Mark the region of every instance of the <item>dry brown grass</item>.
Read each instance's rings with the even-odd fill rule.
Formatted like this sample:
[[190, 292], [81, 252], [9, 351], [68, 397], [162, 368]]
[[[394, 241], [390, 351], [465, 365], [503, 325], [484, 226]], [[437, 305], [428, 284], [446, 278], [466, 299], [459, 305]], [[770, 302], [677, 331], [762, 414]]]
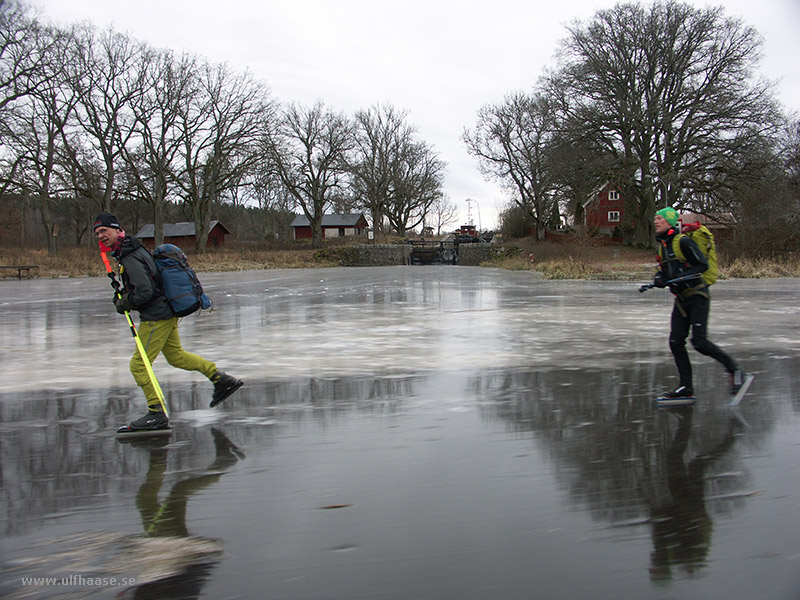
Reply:
[[[47, 278], [60, 277], [77, 277], [102, 275], [106, 272], [98, 251], [91, 251], [85, 248], [70, 248], [60, 250], [57, 256], [50, 256], [45, 249], [10, 249], [2, 248], [0, 252], [0, 265], [38, 265], [38, 269], [31, 272], [32, 276]], [[17, 271], [2, 269], [0, 273], [0, 277], [18, 277]]]
[[[294, 248], [273, 249], [265, 247], [244, 246], [213, 250], [200, 254], [187, 252], [190, 264], [198, 272], [255, 270], [285, 268], [313, 268], [339, 266], [336, 262], [306, 245], [299, 245]], [[0, 265], [38, 265], [38, 269], [31, 272], [32, 276], [44, 278], [98, 276], [105, 274], [105, 269], [98, 250], [93, 248], [74, 248], [60, 249], [57, 255], [51, 257], [45, 249], [28, 250], [0, 248]], [[17, 270], [1, 269], [0, 277], [18, 277]]]
[[[516, 248], [516, 252], [506, 252], [484, 265], [516, 270], [529, 270], [541, 272], [545, 279], [597, 279], [614, 280], [619, 279], [632, 280], [652, 277], [657, 267], [655, 251], [618, 246], [608, 246], [572, 243], [536, 243], [531, 237], [520, 240], [510, 241], [506, 246]], [[743, 278], [800, 277], [800, 257], [792, 254], [774, 258], [730, 259], [722, 251], [719, 256], [720, 279]]]
[[786, 256], [779, 258], [759, 258], [748, 260], [737, 258], [727, 264], [720, 266], [721, 276], [727, 278], [764, 278], [787, 277], [800, 277], [800, 257], [794, 256]]
[[[538, 244], [531, 238], [508, 241], [494, 258], [483, 265], [514, 270], [528, 270], [541, 272], [548, 279], [649, 279], [656, 269], [655, 251], [616, 246], [543, 242]], [[351, 244], [338, 240], [324, 243], [324, 251], [313, 250], [308, 243], [286, 244], [280, 246], [232, 244], [224, 249], [210, 250], [202, 254], [188, 253], [190, 264], [199, 272], [332, 267], [339, 266], [339, 249]], [[49, 256], [45, 249], [28, 250], [0, 248], [0, 265], [38, 265], [39, 269], [32, 272], [32, 276], [44, 278], [96, 276], [104, 275], [105, 270], [97, 250], [88, 248], [69, 248], [60, 250], [57, 256]], [[749, 260], [739, 258], [728, 261], [722, 253], [720, 259], [720, 278], [800, 277], [800, 258], [792, 255], [773, 259], [760, 258]], [[17, 278], [17, 270], [2, 269], [0, 275], [4, 278]]]
[[617, 246], [597, 246], [548, 242], [536, 243], [531, 237], [520, 240], [510, 241], [507, 246], [519, 249], [516, 253], [508, 252], [484, 265], [516, 270], [529, 270], [541, 272], [546, 279], [638, 279], [652, 276], [656, 264], [654, 251]]

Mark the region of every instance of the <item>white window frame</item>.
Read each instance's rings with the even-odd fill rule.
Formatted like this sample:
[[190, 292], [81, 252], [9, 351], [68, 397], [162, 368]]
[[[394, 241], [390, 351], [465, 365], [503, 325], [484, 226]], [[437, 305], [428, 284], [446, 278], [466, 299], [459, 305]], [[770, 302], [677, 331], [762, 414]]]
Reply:
[[620, 211], [609, 211], [608, 214], [608, 222], [619, 222], [620, 220]]
[[617, 201], [621, 198], [620, 197], [619, 191], [615, 190], [609, 190], [608, 195], [609, 202], [610, 201]]

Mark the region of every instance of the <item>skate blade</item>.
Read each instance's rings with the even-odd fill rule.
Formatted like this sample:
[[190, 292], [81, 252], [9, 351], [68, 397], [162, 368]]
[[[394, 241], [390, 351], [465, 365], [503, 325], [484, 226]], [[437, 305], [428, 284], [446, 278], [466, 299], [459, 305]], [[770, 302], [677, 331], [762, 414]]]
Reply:
[[116, 437], [119, 439], [142, 438], [153, 437], [170, 436], [174, 430], [171, 427], [162, 429], [150, 430], [139, 430], [131, 429], [127, 426], [122, 426], [116, 432]]
[[744, 396], [749, 388], [754, 378], [754, 374], [748, 374], [745, 379], [742, 386], [739, 390], [734, 396], [728, 404], [729, 407], [734, 408], [739, 405]]
[[657, 406], [691, 406], [695, 405], [696, 401], [696, 397], [669, 398], [664, 397], [657, 397], [654, 401]]

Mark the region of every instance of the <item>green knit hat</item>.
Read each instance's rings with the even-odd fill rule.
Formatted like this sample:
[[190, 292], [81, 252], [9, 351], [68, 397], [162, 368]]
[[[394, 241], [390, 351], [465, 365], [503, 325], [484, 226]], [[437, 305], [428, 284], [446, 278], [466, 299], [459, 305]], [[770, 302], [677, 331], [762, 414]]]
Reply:
[[666, 220], [671, 226], [675, 226], [678, 221], [679, 217], [678, 213], [671, 207], [667, 207], [656, 212], [656, 215], [660, 216]]

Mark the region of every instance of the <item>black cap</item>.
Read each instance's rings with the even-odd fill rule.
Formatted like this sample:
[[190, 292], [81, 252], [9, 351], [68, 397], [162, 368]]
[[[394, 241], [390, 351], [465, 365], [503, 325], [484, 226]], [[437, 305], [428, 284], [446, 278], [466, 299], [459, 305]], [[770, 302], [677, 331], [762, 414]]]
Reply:
[[119, 229], [122, 229], [118, 222], [117, 217], [110, 213], [101, 213], [96, 217], [94, 221], [93, 230], [95, 230], [100, 226], [107, 227]]

